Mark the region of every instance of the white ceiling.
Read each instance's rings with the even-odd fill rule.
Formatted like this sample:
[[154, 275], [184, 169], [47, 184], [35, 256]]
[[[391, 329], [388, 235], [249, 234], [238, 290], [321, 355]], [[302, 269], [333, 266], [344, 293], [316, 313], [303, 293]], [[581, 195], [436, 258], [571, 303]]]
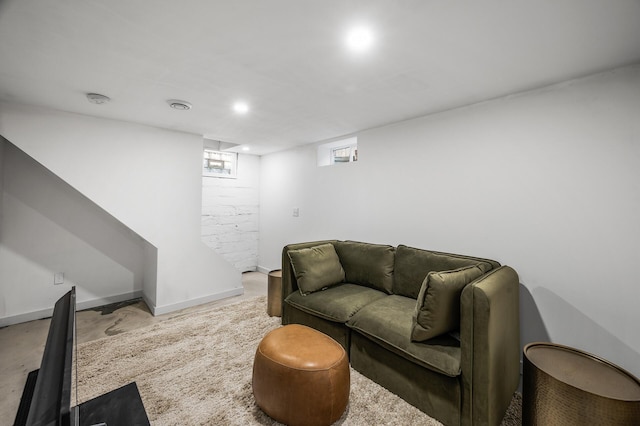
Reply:
[[[250, 146], [257, 155], [297, 145], [330, 139], [366, 129], [554, 83], [629, 64], [640, 63], [640, 0], [447, 0], [180, 0], [0, 0], [0, 99], [195, 133], [211, 139]], [[376, 32], [374, 47], [365, 54], [355, 55], [344, 48], [345, 31], [355, 23], [366, 23]], [[230, 109], [233, 102], [241, 97], [252, 107], [248, 115], [238, 116]], [[167, 99], [182, 99], [194, 104], [190, 112], [169, 109]], [[84, 94], [95, 91], [113, 99], [105, 105], [90, 104]]]

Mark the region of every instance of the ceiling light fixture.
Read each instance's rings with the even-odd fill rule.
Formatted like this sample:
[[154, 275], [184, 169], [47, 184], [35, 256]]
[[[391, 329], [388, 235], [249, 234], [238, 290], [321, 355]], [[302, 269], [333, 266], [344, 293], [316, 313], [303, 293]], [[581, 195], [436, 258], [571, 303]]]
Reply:
[[242, 101], [238, 101], [234, 103], [233, 108], [234, 111], [239, 114], [245, 114], [248, 112], [249, 108], [248, 104], [246, 102]]
[[246, 151], [245, 152], [250, 150], [250, 147], [246, 146], [245, 145], [242, 149], [242, 151]]
[[181, 110], [190, 110], [193, 106], [188, 102], [180, 100], [176, 100], [175, 99], [167, 101], [170, 107], [174, 109]]
[[89, 102], [96, 104], [102, 104], [106, 103], [110, 101], [110, 98], [104, 95], [99, 94], [95, 93], [87, 93], [86, 96]]
[[352, 51], [361, 52], [368, 50], [372, 46], [374, 39], [372, 31], [368, 27], [364, 26], [358, 26], [353, 28], [348, 32], [345, 40], [347, 45]]

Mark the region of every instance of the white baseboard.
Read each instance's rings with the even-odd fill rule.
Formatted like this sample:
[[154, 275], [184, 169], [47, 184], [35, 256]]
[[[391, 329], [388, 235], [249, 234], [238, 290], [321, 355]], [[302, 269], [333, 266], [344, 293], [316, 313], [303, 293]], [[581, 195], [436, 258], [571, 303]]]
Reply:
[[152, 303], [143, 293], [142, 298], [143, 300], [146, 304], [153, 316], [154, 315], [155, 317], [155, 313], [156, 307], [154, 303]]
[[[131, 292], [112, 296], [93, 299], [76, 303], [76, 310], [78, 311], [100, 306], [116, 303], [138, 298], [143, 297], [143, 294], [141, 290]], [[2, 327], [51, 317], [53, 313], [53, 306], [51, 308], [35, 311], [25, 313], [7, 317], [0, 318], [0, 327]]]
[[[96, 307], [125, 301], [138, 298], [142, 298], [149, 308], [152, 314], [155, 316], [202, 304], [230, 297], [237, 296], [244, 294], [244, 289], [241, 287], [214, 294], [177, 303], [157, 307], [145, 296], [141, 290], [118, 295], [93, 299], [76, 303], [76, 311], [88, 309]], [[0, 327], [4, 327], [30, 321], [43, 319], [51, 317], [53, 313], [53, 306], [51, 308], [0, 318]]]
[[164, 314], [210, 302], [230, 297], [237, 296], [244, 294], [244, 288], [239, 287], [210, 295], [167, 305], [159, 306], [153, 306], [147, 302], [148, 305], [153, 315], [155, 316]]
[[272, 271], [275, 270], [280, 269], [278, 268], [266, 268], [262, 266], [257, 266], [257, 271], [262, 273], [267, 274]]
[[51, 317], [53, 312], [53, 308], [45, 309], [44, 310], [34, 311], [22, 314], [0, 318], [0, 327], [4, 327], [17, 324]]
[[122, 302], [134, 299], [143, 298], [143, 294], [142, 290], [137, 290], [132, 292], [127, 293], [113, 296], [98, 298], [87, 301], [78, 302], [76, 305], [76, 310], [79, 311], [89, 309], [96, 307], [101, 306]]

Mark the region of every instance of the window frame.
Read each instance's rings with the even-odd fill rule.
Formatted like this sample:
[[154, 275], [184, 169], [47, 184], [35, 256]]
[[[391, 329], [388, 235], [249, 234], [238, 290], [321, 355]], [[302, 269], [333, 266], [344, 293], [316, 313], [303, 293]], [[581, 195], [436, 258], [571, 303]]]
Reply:
[[[234, 152], [227, 152], [204, 147], [203, 149], [202, 170], [202, 175], [205, 177], [210, 177], [232, 179], [237, 179], [238, 157], [238, 153]], [[230, 167], [228, 169], [224, 163], [221, 170], [229, 170], [229, 173], [223, 173], [214, 171], [216, 168], [207, 167], [205, 166], [213, 161], [219, 161], [226, 163], [230, 163]], [[210, 156], [213, 153], [213, 157], [218, 156], [222, 158], [212, 158], [212, 156], [207, 157], [208, 152]], [[225, 159], [224, 157], [229, 157], [229, 159]]]
[[[353, 163], [358, 161], [358, 151], [357, 136], [350, 137], [318, 145], [317, 150], [317, 167], [327, 166], [331, 166], [339, 164], [344, 164]], [[336, 158], [340, 158], [345, 156], [336, 157], [336, 151], [345, 150], [349, 150], [348, 160], [336, 161]]]

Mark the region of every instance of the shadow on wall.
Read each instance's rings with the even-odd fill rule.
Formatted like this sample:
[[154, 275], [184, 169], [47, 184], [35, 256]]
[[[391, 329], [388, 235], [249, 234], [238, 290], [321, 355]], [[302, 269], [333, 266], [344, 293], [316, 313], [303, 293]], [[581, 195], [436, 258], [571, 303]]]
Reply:
[[527, 343], [534, 342], [545, 342], [550, 341], [550, 337], [534, 299], [528, 289], [522, 284], [520, 284], [520, 339], [521, 351]]
[[[522, 334], [522, 340], [524, 344], [544, 338], [548, 341], [580, 349], [607, 360], [630, 372], [636, 376], [640, 376], [640, 354], [617, 337], [553, 292], [546, 288], [539, 287], [533, 290], [533, 296], [525, 289], [521, 287], [521, 304], [529, 305], [523, 313], [524, 329], [530, 328], [528, 322], [533, 321], [533, 327]], [[537, 306], [541, 307], [546, 312], [547, 324], [552, 326], [553, 341], [549, 336]], [[540, 335], [541, 329], [545, 332], [546, 336]], [[584, 347], [584, 342], [589, 342], [589, 347]]]
[[[5, 172], [4, 191], [16, 212], [10, 217], [13, 237], [4, 239], [3, 243], [12, 250], [37, 263], [51, 269], [65, 265], [69, 267], [73, 264], [78, 271], [72, 271], [86, 279], [90, 279], [94, 273], [92, 261], [100, 262], [103, 267], [110, 263], [87, 253], [85, 247], [89, 246], [128, 272], [130, 281], [126, 285], [142, 284], [143, 266], [143, 250], [147, 242], [141, 237], [7, 140], [5, 146]], [[78, 244], [71, 236], [82, 242]]]

